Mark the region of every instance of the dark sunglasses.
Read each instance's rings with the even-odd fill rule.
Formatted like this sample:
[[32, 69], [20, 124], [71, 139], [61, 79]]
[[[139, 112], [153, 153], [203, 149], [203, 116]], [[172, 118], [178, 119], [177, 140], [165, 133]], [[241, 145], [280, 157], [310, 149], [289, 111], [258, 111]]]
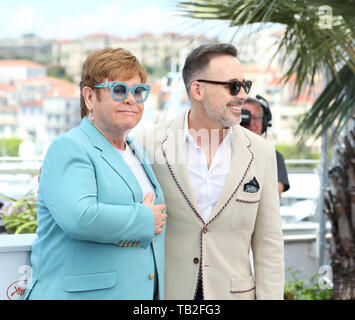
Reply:
[[240, 91], [240, 90], [242, 86], [246, 94], [248, 94], [250, 90], [252, 85], [252, 81], [246, 80], [245, 80], [242, 82], [235, 80], [227, 82], [216, 81], [210, 80], [199, 79], [195, 81], [201, 82], [205, 82], [206, 83], [222, 85], [227, 86], [229, 87], [230, 93], [232, 96], [236, 96]]

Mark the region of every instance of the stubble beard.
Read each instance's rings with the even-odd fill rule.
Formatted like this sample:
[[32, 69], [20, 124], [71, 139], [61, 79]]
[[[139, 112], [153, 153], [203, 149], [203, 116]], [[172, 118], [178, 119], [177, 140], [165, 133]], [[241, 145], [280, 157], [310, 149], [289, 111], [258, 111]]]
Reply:
[[205, 104], [205, 109], [209, 119], [213, 120], [217, 122], [223, 126], [221, 127], [227, 128], [232, 127], [239, 124], [241, 121], [241, 116], [235, 116], [232, 114], [228, 114], [230, 106], [229, 108], [226, 104], [222, 110], [217, 110], [213, 108], [211, 108], [206, 102]]

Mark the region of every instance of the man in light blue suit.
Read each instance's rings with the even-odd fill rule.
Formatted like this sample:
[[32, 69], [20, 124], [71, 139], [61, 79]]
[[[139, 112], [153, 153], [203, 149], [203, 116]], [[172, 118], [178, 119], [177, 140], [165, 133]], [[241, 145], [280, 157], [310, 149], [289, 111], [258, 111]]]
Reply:
[[153, 172], [143, 148], [127, 136], [128, 131], [138, 123], [142, 116], [145, 101], [149, 94], [150, 87], [145, 84], [146, 74], [138, 60], [128, 51], [121, 49], [103, 49], [91, 53], [84, 64], [81, 85], [81, 125], [58, 137], [51, 145], [47, 152], [41, 172], [38, 200], [38, 236], [33, 245], [31, 261], [32, 265], [32, 286], [26, 290], [26, 299], [163, 299], [164, 287], [164, 238], [166, 217], [163, 193]]

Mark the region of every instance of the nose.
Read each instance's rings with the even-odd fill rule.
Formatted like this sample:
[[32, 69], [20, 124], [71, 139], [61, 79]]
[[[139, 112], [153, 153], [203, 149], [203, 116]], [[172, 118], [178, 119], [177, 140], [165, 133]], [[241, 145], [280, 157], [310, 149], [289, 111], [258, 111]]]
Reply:
[[130, 90], [126, 98], [123, 102], [127, 104], [132, 105], [136, 103], [136, 101], [131, 91]]
[[238, 93], [237, 98], [238, 98], [244, 101], [248, 98], [248, 95], [245, 91], [243, 87], [241, 87], [240, 91]]

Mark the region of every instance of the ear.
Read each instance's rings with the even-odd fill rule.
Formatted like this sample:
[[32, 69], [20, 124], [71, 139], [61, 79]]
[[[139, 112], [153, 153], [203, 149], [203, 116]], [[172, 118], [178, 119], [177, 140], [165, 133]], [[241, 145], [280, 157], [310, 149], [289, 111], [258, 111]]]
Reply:
[[86, 106], [88, 110], [92, 110], [94, 105], [94, 90], [91, 88], [87, 86], [86, 86], [82, 88], [82, 93]]
[[190, 86], [190, 97], [197, 101], [201, 101], [203, 99], [204, 95], [204, 89], [202, 85], [197, 81], [193, 81]]

